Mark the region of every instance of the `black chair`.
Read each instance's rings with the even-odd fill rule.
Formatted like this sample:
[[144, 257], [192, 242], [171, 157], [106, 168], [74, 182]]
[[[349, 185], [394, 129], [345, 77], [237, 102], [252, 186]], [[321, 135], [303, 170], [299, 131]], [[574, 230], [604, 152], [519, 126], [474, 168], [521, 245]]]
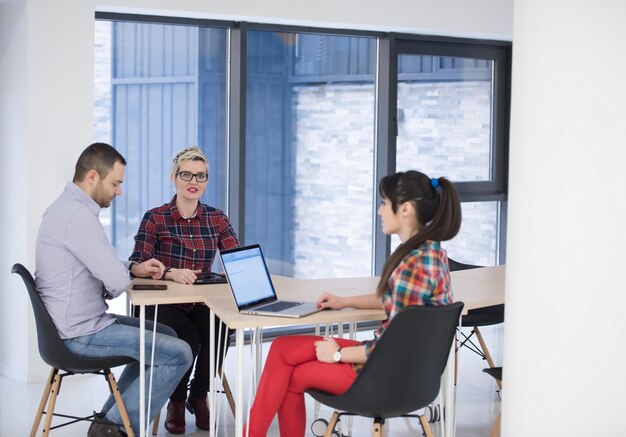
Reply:
[[[491, 376], [501, 385], [502, 379], [502, 367], [493, 367], [489, 368], [483, 369], [483, 371]], [[493, 425], [490, 433], [490, 437], [497, 437], [500, 435], [501, 427], [501, 412], [496, 418]]]
[[373, 428], [375, 436], [382, 436], [382, 427], [386, 419], [397, 417], [417, 417], [427, 437], [431, 437], [432, 433], [428, 421], [424, 416], [410, 413], [425, 407], [433, 402], [439, 393], [441, 379], [451, 348], [463, 304], [460, 302], [445, 306], [410, 306], [398, 313], [390, 323], [352, 385], [345, 393], [336, 396], [317, 390], [306, 391], [316, 400], [335, 409], [324, 436], [337, 435], [335, 428], [341, 415], [358, 415], [374, 419]]
[[[464, 346], [478, 355], [484, 360], [486, 360], [490, 368], [494, 368], [495, 364], [491, 356], [481, 333], [479, 327], [499, 324], [504, 322], [504, 304], [501, 304], [492, 306], [471, 310], [466, 315], [462, 316], [461, 323], [461, 327], [468, 327], [472, 329], [468, 336], [460, 330], [458, 331], [463, 338], [459, 344], [458, 349]], [[449, 266], [451, 271], [456, 271], [472, 269], [482, 267], [473, 265], [465, 264], [449, 259]], [[474, 334], [480, 345], [476, 345], [471, 339]], [[499, 380], [498, 385], [501, 386]]]
[[[36, 288], [35, 282], [29, 271], [22, 265], [18, 263], [12, 267], [11, 272], [20, 275], [26, 285], [33, 308], [36, 325], [39, 351], [42, 358], [52, 368], [44, 390], [34, 422], [29, 437], [35, 436], [44, 413], [46, 417], [41, 436], [48, 436], [51, 430], [82, 421], [93, 421], [94, 415], [81, 417], [54, 413], [55, 405], [62, 381], [64, 377], [76, 374], [99, 374], [104, 376], [108, 383], [110, 391], [114, 396], [122, 417], [126, 432], [129, 437], [134, 437], [134, 433], [122, 398], [111, 368], [132, 363], [135, 359], [128, 357], [90, 358], [82, 358], [68, 350], [61, 338]], [[53, 415], [73, 420], [51, 427]], [[43, 410], [48, 403], [47, 411]]]

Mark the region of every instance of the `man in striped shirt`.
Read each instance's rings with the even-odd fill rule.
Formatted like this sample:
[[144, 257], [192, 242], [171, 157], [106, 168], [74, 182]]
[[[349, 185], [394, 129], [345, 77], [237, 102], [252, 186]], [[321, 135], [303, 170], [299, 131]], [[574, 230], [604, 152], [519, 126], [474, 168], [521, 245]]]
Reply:
[[[137, 319], [108, 313], [106, 300], [114, 298], [126, 291], [132, 276], [159, 278], [163, 275], [164, 265], [154, 258], [141, 263], [130, 263], [119, 260], [98, 218], [100, 209], [108, 207], [116, 196], [121, 195], [121, 185], [124, 179], [126, 160], [112, 146], [102, 143], [94, 143], [85, 149], [77, 161], [73, 182], [68, 183], [62, 193], [48, 208], [44, 214], [36, 242], [36, 284], [43, 301], [68, 349], [78, 355], [85, 357], [129, 356], [139, 360], [139, 331]], [[160, 325], [156, 337], [156, 350], [153, 363], [154, 378], [158, 383], [153, 385], [150, 419], [159, 411], [191, 364], [193, 358], [189, 345], [177, 338], [172, 330]], [[139, 366], [135, 363], [126, 367], [119, 380], [119, 385], [133, 428], [139, 430]], [[124, 436], [121, 415], [111, 395], [89, 429], [88, 437], [109, 436]], [[152, 335], [146, 335], [146, 350], [152, 348]]]

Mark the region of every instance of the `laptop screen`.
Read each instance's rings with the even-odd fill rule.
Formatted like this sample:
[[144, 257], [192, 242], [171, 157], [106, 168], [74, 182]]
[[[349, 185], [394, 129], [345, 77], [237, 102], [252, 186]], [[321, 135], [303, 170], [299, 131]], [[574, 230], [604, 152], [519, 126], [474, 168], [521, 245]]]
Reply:
[[220, 252], [220, 256], [232, 291], [238, 308], [246, 307], [255, 304], [276, 299], [276, 295], [259, 245], [247, 246]]

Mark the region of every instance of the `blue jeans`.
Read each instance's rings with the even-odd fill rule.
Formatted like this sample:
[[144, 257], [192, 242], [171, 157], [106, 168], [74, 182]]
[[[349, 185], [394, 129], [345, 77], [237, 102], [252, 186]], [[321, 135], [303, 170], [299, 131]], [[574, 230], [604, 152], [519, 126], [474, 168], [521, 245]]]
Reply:
[[[138, 360], [126, 366], [118, 381], [118, 385], [134, 430], [139, 430], [139, 397], [140, 393], [139, 368], [139, 319], [125, 316], [115, 315], [116, 319], [115, 323], [96, 333], [63, 341], [73, 353], [83, 357], [127, 356]], [[156, 344], [153, 368], [152, 400], [147, 423], [151, 422], [154, 417], [161, 409], [181, 379], [193, 362], [193, 355], [187, 343], [177, 338], [175, 332], [167, 326], [157, 324]], [[152, 344], [152, 322], [146, 321], [146, 408], [148, 403], [149, 372]], [[122, 425], [122, 418], [112, 395], [103, 406], [102, 412], [106, 413], [107, 420]]]

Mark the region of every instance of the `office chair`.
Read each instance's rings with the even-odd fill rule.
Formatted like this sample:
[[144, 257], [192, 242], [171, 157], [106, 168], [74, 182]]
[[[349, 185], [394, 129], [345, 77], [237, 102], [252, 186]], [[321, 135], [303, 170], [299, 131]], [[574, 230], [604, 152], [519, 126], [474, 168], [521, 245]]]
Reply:
[[[61, 338], [36, 288], [35, 282], [29, 271], [22, 265], [18, 263], [12, 267], [11, 272], [20, 275], [24, 282], [32, 304], [36, 323], [38, 344], [40, 355], [45, 362], [52, 367], [48, 380], [44, 389], [34, 422], [29, 437], [35, 436], [44, 413], [46, 417], [41, 436], [48, 436], [51, 430], [82, 421], [92, 421], [94, 415], [82, 417], [54, 413], [57, 398], [63, 378], [69, 376], [77, 374], [98, 374], [104, 376], [115, 399], [122, 418], [126, 433], [130, 437], [134, 437], [134, 433], [123, 401], [115, 379], [110, 369], [119, 366], [128, 364], [136, 360], [129, 357], [85, 358], [76, 355], [67, 348]], [[53, 415], [73, 420], [51, 427]], [[47, 411], [43, 410], [48, 403]]]
[[[483, 371], [493, 377], [499, 384], [501, 387], [502, 377], [502, 367], [495, 367], [483, 369]], [[501, 425], [501, 413], [499, 413], [494, 422], [490, 435], [490, 437], [497, 437], [500, 435]]]
[[[472, 329], [469, 335], [465, 335], [460, 329], [458, 331], [464, 339], [459, 344], [457, 350], [464, 346], [481, 357], [484, 360], [486, 360], [490, 368], [496, 367], [481, 333], [479, 327], [499, 324], [504, 322], [504, 304], [501, 304], [493, 306], [471, 310], [461, 318], [461, 327], [469, 327]], [[451, 271], [457, 271], [478, 268], [481, 266], [465, 264], [458, 262], [448, 258], [449, 266]], [[470, 340], [475, 333], [479, 346]], [[501, 382], [497, 383], [501, 388]]]
[[452, 344], [463, 304], [460, 302], [443, 306], [408, 306], [394, 317], [351, 386], [345, 393], [335, 396], [319, 390], [306, 391], [316, 400], [335, 409], [324, 435], [329, 437], [337, 434], [335, 428], [341, 415], [357, 415], [373, 418], [374, 436], [382, 436], [384, 421], [389, 418], [400, 417], [417, 417], [423, 430], [427, 437], [432, 437], [432, 432], [427, 419], [423, 415], [408, 414], [432, 404], [439, 392], [441, 379]]

